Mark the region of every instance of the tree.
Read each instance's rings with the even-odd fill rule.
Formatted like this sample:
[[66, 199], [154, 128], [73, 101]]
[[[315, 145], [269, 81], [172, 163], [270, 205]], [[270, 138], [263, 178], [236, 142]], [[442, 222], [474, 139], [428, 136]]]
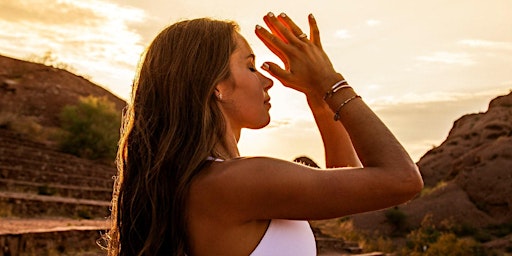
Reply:
[[120, 121], [120, 113], [115, 109], [115, 105], [105, 97], [100, 98], [92, 96], [81, 97], [78, 104], [65, 106], [60, 113], [61, 127], [64, 131], [59, 140], [60, 149], [65, 152], [91, 159], [98, 159], [102, 158], [115, 159], [119, 137]]

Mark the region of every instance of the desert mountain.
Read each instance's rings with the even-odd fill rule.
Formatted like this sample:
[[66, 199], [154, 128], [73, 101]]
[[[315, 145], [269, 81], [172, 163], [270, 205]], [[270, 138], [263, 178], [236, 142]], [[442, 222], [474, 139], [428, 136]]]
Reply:
[[0, 111], [4, 115], [10, 113], [16, 115], [15, 119], [21, 117], [31, 120], [44, 127], [53, 127], [58, 126], [58, 116], [62, 108], [66, 105], [73, 105], [77, 103], [79, 97], [86, 97], [91, 95], [97, 97], [107, 97], [109, 101], [113, 102], [119, 111], [125, 106], [125, 102], [111, 93], [82, 77], [78, 77], [70, 72], [41, 64], [33, 63], [2, 56], [0, 54]]
[[[399, 207], [408, 217], [409, 226], [418, 226], [427, 213], [432, 215], [432, 219], [436, 224], [448, 220], [458, 224], [469, 225], [473, 227], [482, 227], [512, 222], [512, 93], [493, 99], [485, 113], [468, 114], [455, 121], [453, 126], [446, 139], [442, 144], [426, 153], [417, 164], [425, 181], [425, 192], [410, 203]], [[369, 213], [354, 217], [355, 225], [365, 229], [374, 229], [378, 227], [386, 231], [384, 213], [380, 212]]]

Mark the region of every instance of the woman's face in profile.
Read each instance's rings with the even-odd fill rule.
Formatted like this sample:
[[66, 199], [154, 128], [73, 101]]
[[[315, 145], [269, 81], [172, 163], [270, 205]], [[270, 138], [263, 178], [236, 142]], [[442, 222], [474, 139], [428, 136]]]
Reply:
[[270, 121], [269, 110], [271, 106], [268, 91], [274, 83], [255, 68], [255, 56], [246, 40], [240, 35], [236, 33], [236, 39], [237, 47], [230, 58], [230, 77], [219, 84], [219, 88], [222, 94], [221, 104], [223, 108], [224, 112], [233, 128], [246, 128], [257, 129], [266, 126]]

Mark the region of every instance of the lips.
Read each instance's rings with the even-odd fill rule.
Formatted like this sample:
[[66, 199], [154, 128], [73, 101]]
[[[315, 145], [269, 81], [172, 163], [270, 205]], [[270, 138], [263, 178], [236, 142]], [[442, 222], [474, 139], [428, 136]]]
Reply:
[[269, 109], [271, 106], [270, 101], [270, 97], [266, 99], [265, 98], [264, 105], [267, 106]]

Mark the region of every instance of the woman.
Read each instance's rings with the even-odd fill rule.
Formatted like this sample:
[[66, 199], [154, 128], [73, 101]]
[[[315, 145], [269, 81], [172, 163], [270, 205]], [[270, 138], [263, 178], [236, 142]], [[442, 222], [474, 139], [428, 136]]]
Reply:
[[271, 32], [257, 25], [255, 33], [284, 63], [284, 69], [273, 63], [265, 62], [261, 68], [287, 86], [305, 94], [323, 139], [328, 170], [313, 168], [286, 161], [264, 157], [240, 158], [237, 145], [242, 128], [262, 128], [270, 122], [268, 91], [274, 83], [255, 68], [255, 56], [234, 23], [204, 19], [184, 21], [168, 27], [157, 36], [147, 51], [133, 89], [132, 101], [126, 114], [123, 134], [119, 149], [119, 171], [114, 194], [112, 214], [113, 225], [110, 232], [109, 255], [316, 255], [315, 242], [307, 220], [331, 218], [389, 207], [408, 201], [422, 189], [422, 179], [414, 163], [393, 135], [332, 66], [321, 45], [317, 24], [313, 16], [309, 15], [310, 39], [284, 14], [277, 16], [270, 13], [263, 18]]

